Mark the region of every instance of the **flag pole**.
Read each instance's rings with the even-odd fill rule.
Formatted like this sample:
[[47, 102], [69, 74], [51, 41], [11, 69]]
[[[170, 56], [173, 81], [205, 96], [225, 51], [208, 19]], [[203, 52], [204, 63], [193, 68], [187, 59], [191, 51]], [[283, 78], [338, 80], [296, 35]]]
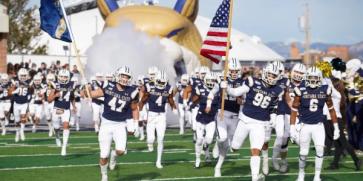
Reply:
[[[228, 21], [228, 30], [227, 43], [226, 52], [224, 68], [224, 81], [228, 80], [227, 79], [227, 72], [229, 68], [228, 65], [229, 56], [229, 52], [231, 44], [230, 40], [231, 34], [232, 23], [233, 7], [233, 0], [230, 0], [229, 18]], [[220, 120], [223, 121], [224, 115], [224, 107], [225, 101], [224, 96], [225, 98], [226, 90], [224, 89], [222, 90], [221, 103], [221, 109]]]
[[[80, 55], [77, 46], [76, 41], [73, 34], [69, 21], [67, 17], [67, 15], [64, 7], [63, 0], [59, 0], [59, 1], [62, 11], [65, 22], [70, 34], [70, 37], [72, 41], [72, 43], [71, 43], [75, 51], [76, 55], [76, 64], [78, 68], [79, 66], [79, 70], [82, 79], [85, 79], [84, 68], [82, 62], [81, 64]], [[86, 91], [87, 97], [91, 98], [90, 95], [90, 93], [88, 89], [86, 89]]]

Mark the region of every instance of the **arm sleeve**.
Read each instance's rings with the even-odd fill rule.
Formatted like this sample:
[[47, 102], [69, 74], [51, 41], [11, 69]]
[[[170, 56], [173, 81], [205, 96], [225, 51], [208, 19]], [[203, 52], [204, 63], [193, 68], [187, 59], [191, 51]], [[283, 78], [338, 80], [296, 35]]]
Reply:
[[244, 84], [241, 86], [236, 88], [232, 88], [228, 87], [227, 90], [228, 95], [230, 95], [236, 97], [242, 96], [242, 95], [247, 93], [248, 91], [249, 93], [250, 87], [245, 84]]

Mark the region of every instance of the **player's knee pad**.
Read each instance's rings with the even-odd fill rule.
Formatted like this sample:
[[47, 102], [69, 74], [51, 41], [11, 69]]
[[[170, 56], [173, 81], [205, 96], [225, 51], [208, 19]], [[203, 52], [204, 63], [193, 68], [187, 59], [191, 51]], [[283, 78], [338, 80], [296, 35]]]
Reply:
[[324, 154], [324, 146], [315, 146], [316, 156], [316, 157], [323, 158]]

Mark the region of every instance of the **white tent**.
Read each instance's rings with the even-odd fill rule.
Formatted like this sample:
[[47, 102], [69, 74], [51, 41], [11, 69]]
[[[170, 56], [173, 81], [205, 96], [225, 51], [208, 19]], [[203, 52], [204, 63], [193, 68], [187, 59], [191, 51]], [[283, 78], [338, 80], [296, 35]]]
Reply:
[[[282, 56], [275, 52], [264, 44], [259, 37], [255, 36], [250, 36], [237, 30], [232, 28], [231, 41], [232, 48], [230, 51], [230, 57], [235, 58], [241, 61], [266, 61], [281, 60], [285, 60]], [[205, 17], [198, 16], [196, 20], [196, 24], [203, 38], [205, 38], [209, 27], [212, 20]]]

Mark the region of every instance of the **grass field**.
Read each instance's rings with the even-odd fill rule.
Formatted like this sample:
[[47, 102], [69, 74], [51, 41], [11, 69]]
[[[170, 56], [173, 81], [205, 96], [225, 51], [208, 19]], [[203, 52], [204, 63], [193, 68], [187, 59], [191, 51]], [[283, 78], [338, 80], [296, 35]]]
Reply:
[[[0, 137], [0, 181], [51, 181], [55, 180], [64, 181], [86, 181], [100, 180], [99, 165], [98, 167], [99, 151], [97, 137], [93, 132], [76, 132], [72, 131], [70, 138], [67, 157], [60, 156], [60, 148], [55, 146], [55, 142], [53, 138], [48, 138], [47, 133], [26, 133], [27, 140], [18, 144], [14, 144], [14, 135], [10, 134]], [[197, 169], [193, 167], [195, 158], [194, 151], [194, 146], [192, 142], [192, 135], [189, 131], [185, 136], [179, 136], [177, 130], [167, 130], [164, 146], [163, 163], [164, 169], [155, 168], [156, 152], [149, 153], [145, 143], [137, 140], [133, 136], [129, 136], [128, 141], [128, 152], [125, 156], [118, 158], [118, 167], [113, 171], [109, 172], [109, 180], [217, 180], [250, 180], [249, 153], [249, 144], [247, 141], [243, 148], [237, 153], [230, 154], [222, 169], [222, 177], [218, 179], [213, 178], [215, 161], [209, 164], [202, 163], [201, 168]], [[322, 180], [329, 180], [336, 181], [340, 180], [351, 181], [356, 181], [363, 180], [363, 171], [355, 171], [353, 163], [349, 156], [342, 161], [341, 169], [332, 171], [325, 169], [322, 172]], [[290, 169], [287, 174], [281, 174], [272, 170], [270, 166], [271, 173], [265, 179], [276, 181], [287, 180], [285, 181], [295, 180], [297, 176], [298, 160], [298, 147], [292, 144], [289, 149], [289, 163]], [[314, 158], [315, 152], [310, 150], [306, 171], [307, 173], [306, 180], [312, 180], [314, 169]], [[324, 164], [324, 168], [328, 166], [332, 158], [330, 157], [325, 157]]]

